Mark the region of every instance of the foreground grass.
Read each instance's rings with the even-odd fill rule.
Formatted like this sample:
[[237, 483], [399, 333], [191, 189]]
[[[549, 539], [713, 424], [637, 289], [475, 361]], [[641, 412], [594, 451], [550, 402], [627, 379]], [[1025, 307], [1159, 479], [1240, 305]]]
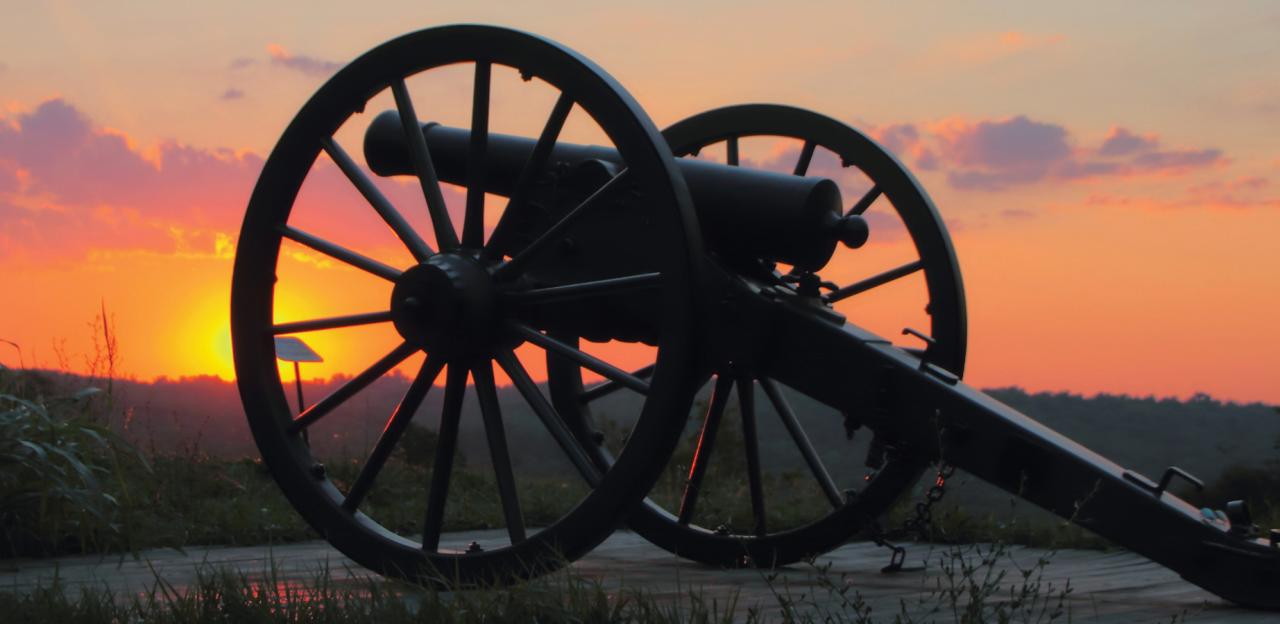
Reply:
[[16, 621], [177, 623], [230, 622], [315, 622], [319, 623], [380, 622], [386, 623], [419, 622], [731, 622], [732, 607], [704, 603], [695, 595], [670, 603], [660, 603], [651, 595], [636, 591], [608, 592], [599, 584], [580, 579], [560, 577], [505, 590], [482, 590], [466, 592], [435, 592], [382, 581], [369, 580], [353, 583], [338, 583], [325, 571], [304, 582], [287, 582], [271, 576], [257, 580], [238, 573], [209, 570], [190, 588], [177, 588], [158, 579], [148, 592], [122, 598], [102, 590], [86, 589], [73, 596], [59, 584], [23, 595], [0, 594], [0, 609]]
[[[121, 503], [117, 522], [121, 532], [118, 539], [105, 538], [94, 544], [70, 544], [70, 550], [111, 551], [204, 545], [247, 545], [303, 541], [321, 538], [290, 505], [259, 460], [230, 460], [204, 456], [151, 457], [148, 469], [139, 464], [126, 465], [125, 477], [117, 482]], [[1050, 548], [1109, 549], [1109, 542], [1077, 527], [1059, 522], [1030, 523], [1018, 520], [1014, 509], [1008, 515], [975, 515], [952, 505], [936, 511], [932, 531], [924, 538], [940, 543], [998, 542]], [[409, 536], [420, 531], [425, 511], [424, 484], [429, 483], [431, 470], [392, 459], [362, 509], [396, 532]], [[484, 530], [503, 526], [502, 509], [491, 472], [485, 466], [456, 471], [444, 523], [445, 531]], [[521, 478], [521, 507], [529, 526], [544, 526], [558, 519], [586, 491], [579, 479]], [[803, 492], [812, 483], [803, 475], [769, 475], [767, 489], [778, 494], [768, 509], [770, 527], [792, 528], [821, 517], [829, 510], [824, 499]], [[723, 525], [737, 531], [749, 531], [752, 517], [745, 479], [724, 476], [701, 500], [698, 520], [709, 526]], [[331, 477], [341, 490], [358, 474], [358, 461], [328, 463]], [[907, 496], [890, 513], [884, 525], [892, 530], [912, 514], [916, 500]], [[654, 498], [670, 503], [678, 499], [679, 489], [665, 480], [655, 489]]]
[[287, 579], [274, 567], [257, 576], [211, 568], [201, 570], [191, 587], [179, 587], [158, 577], [145, 592], [115, 596], [104, 589], [88, 588], [73, 592], [60, 583], [22, 593], [0, 593], [0, 610], [10, 621], [179, 623], [234, 622], [448, 622], [635, 622], [639, 623], [792, 622], [1039, 622], [1072, 621], [1069, 582], [1059, 586], [1044, 578], [1052, 554], [1030, 563], [1014, 561], [1005, 545], [950, 547], [931, 552], [918, 596], [880, 601], [874, 606], [857, 589], [858, 578], [833, 572], [829, 566], [812, 566], [801, 574], [760, 573], [759, 581], [770, 589], [765, 600], [746, 604], [736, 590], [710, 596], [698, 588], [677, 587], [675, 592], [613, 587], [566, 571], [509, 588], [445, 592], [373, 578], [336, 579], [326, 568], [303, 580]]

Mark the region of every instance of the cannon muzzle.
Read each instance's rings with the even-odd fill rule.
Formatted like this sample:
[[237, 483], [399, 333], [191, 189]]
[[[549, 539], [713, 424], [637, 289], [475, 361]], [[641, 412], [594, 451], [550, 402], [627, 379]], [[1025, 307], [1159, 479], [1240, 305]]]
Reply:
[[[796, 176], [738, 167], [687, 158], [677, 161], [693, 200], [708, 248], [731, 260], [756, 259], [783, 262], [805, 270], [816, 271], [828, 263], [838, 242], [856, 249], [868, 239], [868, 224], [858, 215], [844, 215], [841, 194], [838, 185], [828, 178]], [[364, 147], [367, 164], [377, 175], [386, 176], [415, 174], [399, 114], [386, 110], [371, 123], [365, 135]], [[509, 197], [536, 144], [533, 139], [493, 133], [488, 136], [483, 184], [486, 192]], [[453, 184], [465, 184], [468, 179], [467, 158], [471, 131], [427, 122], [422, 127], [438, 179]], [[609, 148], [558, 142], [553, 149], [550, 162], [573, 166], [593, 160], [622, 165], [619, 153]]]

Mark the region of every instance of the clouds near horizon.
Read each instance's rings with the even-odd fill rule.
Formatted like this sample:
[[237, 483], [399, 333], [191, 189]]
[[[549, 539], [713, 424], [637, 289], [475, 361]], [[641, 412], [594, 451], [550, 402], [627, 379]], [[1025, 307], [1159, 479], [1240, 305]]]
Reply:
[[946, 169], [948, 185], [961, 190], [998, 191], [1045, 182], [1063, 183], [1112, 177], [1151, 176], [1175, 176], [1228, 164], [1225, 154], [1217, 148], [1165, 148], [1156, 134], [1141, 134], [1119, 126], [1113, 127], [1098, 146], [1082, 146], [1065, 126], [1019, 115], [1010, 118], [974, 120], [951, 118], [925, 125], [897, 124], [878, 129], [876, 135], [885, 145], [923, 170]]

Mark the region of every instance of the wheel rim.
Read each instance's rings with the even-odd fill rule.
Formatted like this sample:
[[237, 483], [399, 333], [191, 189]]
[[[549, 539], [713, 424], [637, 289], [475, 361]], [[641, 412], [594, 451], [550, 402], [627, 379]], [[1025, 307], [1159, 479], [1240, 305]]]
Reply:
[[[290, 124], [265, 165], [247, 210], [238, 247], [232, 290], [232, 333], [238, 383], [251, 430], [269, 468], [295, 507], [332, 544], [359, 563], [385, 574], [457, 584], [501, 582], [540, 573], [578, 557], [603, 539], [661, 471], [651, 458], [673, 448], [681, 424], [663, 416], [686, 408], [690, 399], [690, 313], [697, 294], [691, 259], [700, 254], [688, 197], [660, 134], [628, 94], [597, 66], [558, 44], [513, 30], [478, 26], [452, 26], [410, 33], [373, 49], [340, 71], [310, 99]], [[494, 363], [504, 370], [555, 439], [557, 415], [511, 350], [524, 341], [549, 350], [558, 346], [537, 329], [521, 322], [517, 307], [494, 302], [505, 293], [527, 291], [521, 275], [538, 264], [548, 245], [528, 244], [507, 259], [484, 241], [483, 193], [476, 192], [481, 176], [470, 179], [461, 236], [453, 229], [429, 158], [413, 155], [439, 250], [432, 249], [337, 144], [334, 134], [374, 96], [390, 88], [412, 146], [417, 123], [406, 77], [460, 62], [474, 65], [473, 136], [487, 136], [491, 69], [511, 67], [560, 91], [543, 131], [553, 143], [573, 105], [585, 111], [621, 154], [625, 175], [611, 177], [612, 188], [642, 192], [647, 205], [663, 207], [646, 215], [646, 232], [662, 241], [667, 253], [651, 258], [659, 302], [657, 365], [628, 447], [610, 469], [593, 477], [590, 492], [566, 514], [540, 530], [524, 527], [511, 507], [512, 473], [494, 462], [511, 544], [473, 554], [443, 551], [437, 542], [451, 465], [448, 451], [437, 452], [421, 540], [398, 534], [358, 509], [436, 377], [446, 377], [440, 438], [455, 435], [468, 377], [474, 379], [491, 452], [502, 445], [499, 409], [494, 391]], [[402, 343], [344, 385], [294, 418], [276, 364], [273, 336], [307, 331], [336, 330], [373, 323], [393, 323]], [[390, 309], [340, 317], [277, 323], [274, 317], [276, 271], [284, 238], [394, 283]], [[322, 152], [327, 153], [416, 259], [408, 268], [393, 267], [292, 226], [289, 219], [301, 186]], [[428, 354], [411, 384], [354, 482], [344, 493], [317, 468], [303, 432], [418, 351]], [[437, 307], [425, 312], [414, 306], [446, 299], [465, 314], [446, 322]], [[476, 141], [467, 153], [472, 164], [485, 162], [485, 141]], [[567, 456], [574, 457], [576, 440], [557, 437]], [[584, 214], [597, 204], [588, 199], [578, 206]], [[576, 227], [568, 214], [560, 232]], [[452, 341], [447, 336], [460, 331], [467, 339]], [[591, 464], [584, 459], [578, 466], [587, 474]], [[528, 164], [536, 172], [547, 163]]]
[[[708, 146], [734, 137], [777, 136], [804, 140], [800, 159], [807, 163], [804, 153], [813, 154], [809, 144], [828, 149], [846, 163], [863, 171], [876, 187], [847, 205], [864, 215], [886, 199], [905, 225], [915, 247], [928, 288], [927, 306], [932, 320], [929, 334], [935, 342], [926, 349], [929, 361], [957, 375], [963, 374], [967, 343], [967, 314], [962, 280], [953, 244], [941, 218], [931, 199], [907, 168], [890, 153], [864, 134], [838, 121], [811, 111], [783, 105], [749, 104], [711, 110], [678, 122], [662, 132], [677, 157], [691, 155]], [[841, 302], [913, 273], [905, 271], [906, 265], [890, 268], [856, 284], [843, 285], [862, 289], [834, 299]], [[804, 173], [797, 162], [797, 171]]]
[[[629, 518], [629, 525], [655, 544], [682, 556], [715, 565], [780, 565], [811, 557], [838, 546], [885, 511], [917, 481], [926, 464], [888, 449], [885, 458], [853, 499], [845, 502], [776, 382], [725, 375], [717, 374], [678, 511], [672, 513], [649, 498]], [[862, 215], [882, 194], [905, 225], [917, 251], [920, 268], [925, 275], [933, 338], [925, 357], [936, 364], [958, 373], [963, 370], [966, 328], [962, 286], [951, 242], [932, 202], [904, 166], [866, 136], [834, 120], [802, 109], [773, 105], [743, 105], [709, 111], [677, 123], [663, 132], [676, 155], [692, 155], [711, 145], [725, 142], [727, 164], [738, 164], [738, 141], [744, 137], [762, 136], [798, 139], [804, 143], [793, 172], [803, 176], [817, 148], [829, 150], [846, 165], [861, 169], [880, 191], [863, 193], [850, 210]], [[816, 520], [785, 530], [771, 530], [762, 520], [765, 514], [759, 464], [753, 391], [742, 391], [758, 383], [765, 387], [765, 396], [780, 418], [832, 508]], [[754, 529], [744, 534], [727, 534], [692, 523], [699, 482], [704, 476], [707, 462], [698, 462], [697, 455], [714, 448], [715, 434], [724, 413], [727, 395], [736, 384], [742, 414], [744, 446], [747, 450], [748, 489], [753, 509]], [[608, 386], [584, 390], [579, 377], [568, 367], [552, 375], [553, 393], [565, 405], [580, 405], [580, 417], [591, 423], [590, 402], [581, 398], [599, 396]], [[861, 291], [857, 285], [844, 293], [861, 294], [891, 280], [883, 276], [904, 273], [900, 267], [872, 277]], [[601, 453], [597, 461], [608, 462], [608, 453]]]

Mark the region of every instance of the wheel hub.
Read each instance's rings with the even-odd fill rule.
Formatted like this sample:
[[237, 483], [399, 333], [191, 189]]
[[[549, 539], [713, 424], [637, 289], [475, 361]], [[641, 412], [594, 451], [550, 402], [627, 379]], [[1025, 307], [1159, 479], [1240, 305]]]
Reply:
[[396, 329], [408, 341], [431, 353], [450, 358], [466, 353], [488, 348], [496, 333], [497, 309], [491, 277], [479, 262], [467, 256], [453, 253], [440, 253], [405, 271], [396, 282], [392, 294], [390, 307]]

